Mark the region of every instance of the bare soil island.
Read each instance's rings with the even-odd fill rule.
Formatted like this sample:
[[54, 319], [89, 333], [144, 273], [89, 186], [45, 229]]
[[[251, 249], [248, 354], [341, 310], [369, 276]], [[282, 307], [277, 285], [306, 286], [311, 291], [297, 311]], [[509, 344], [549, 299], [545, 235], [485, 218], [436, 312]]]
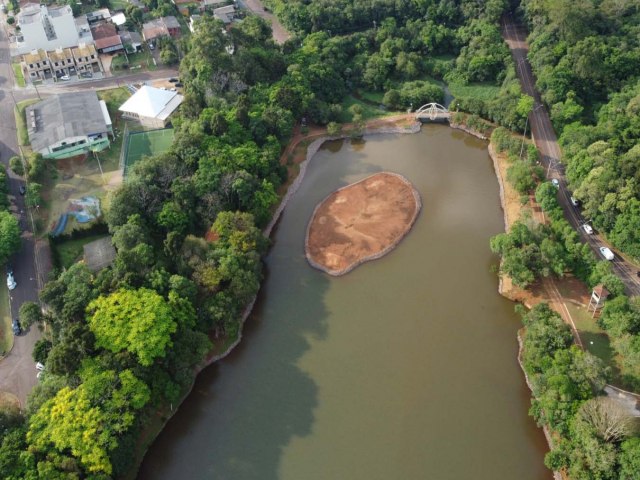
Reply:
[[383, 172], [371, 176], [333, 192], [316, 207], [309, 223], [305, 241], [305, 254], [311, 265], [331, 275], [337, 276], [345, 274], [364, 262], [382, 257], [394, 248], [410, 230], [421, 208], [421, 200], [419, 194], [408, 180], [399, 174]]

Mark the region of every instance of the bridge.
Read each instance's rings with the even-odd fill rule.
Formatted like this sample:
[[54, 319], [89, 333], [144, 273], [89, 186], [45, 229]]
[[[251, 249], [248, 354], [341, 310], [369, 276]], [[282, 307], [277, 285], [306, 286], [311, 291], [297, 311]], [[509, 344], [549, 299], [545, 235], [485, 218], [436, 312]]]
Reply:
[[419, 108], [415, 113], [415, 118], [418, 120], [448, 120], [451, 114], [447, 108], [437, 103], [428, 103]]

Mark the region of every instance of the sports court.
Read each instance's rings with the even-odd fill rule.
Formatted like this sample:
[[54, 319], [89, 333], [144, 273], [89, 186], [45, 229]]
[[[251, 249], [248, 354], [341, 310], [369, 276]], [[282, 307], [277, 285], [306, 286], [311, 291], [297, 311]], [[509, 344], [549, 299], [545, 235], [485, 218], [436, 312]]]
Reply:
[[131, 132], [126, 135], [124, 140], [122, 160], [123, 160], [123, 175], [126, 177], [128, 170], [139, 160], [145, 156], [151, 156], [163, 153], [168, 151], [174, 140], [174, 131], [171, 127], [166, 129], [161, 129], [137, 132]]

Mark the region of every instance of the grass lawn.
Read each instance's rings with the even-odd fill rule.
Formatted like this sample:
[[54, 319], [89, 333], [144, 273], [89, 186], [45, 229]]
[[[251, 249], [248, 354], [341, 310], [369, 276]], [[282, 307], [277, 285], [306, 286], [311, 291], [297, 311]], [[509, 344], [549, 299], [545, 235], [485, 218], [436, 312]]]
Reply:
[[5, 354], [12, 348], [14, 337], [12, 333], [10, 308], [9, 307], [9, 294], [5, 280], [0, 283], [0, 356]]
[[565, 304], [573, 319], [585, 349], [602, 360], [607, 366], [611, 367], [615, 383], [620, 374], [616, 359], [615, 352], [611, 346], [608, 335], [597, 324], [595, 319], [591, 317], [591, 313], [587, 312], [585, 308], [577, 306], [568, 302]]
[[[126, 58], [124, 54], [120, 54], [112, 60], [111, 68], [114, 75], [121, 75], [131, 73], [131, 71], [135, 72], [138, 70], [156, 70], [157, 66], [153, 62], [153, 57], [147, 49], [145, 49], [141, 52], [131, 54], [127, 54]], [[124, 70], [121, 66], [128, 63], [129, 67]]]
[[109, 3], [112, 10], [116, 11], [121, 10], [125, 10], [126, 7], [129, 3], [125, 0], [110, 0]]
[[132, 95], [125, 87], [111, 89], [99, 91], [97, 93], [100, 100], [104, 100], [107, 106], [110, 115], [113, 122], [119, 114], [118, 108]]
[[125, 165], [123, 175], [126, 176], [127, 170], [131, 167], [144, 156], [153, 156], [168, 151], [172, 144], [174, 139], [174, 133], [173, 129], [162, 129], [160, 130], [153, 130], [145, 132], [138, 132], [129, 134], [128, 139], [128, 145], [125, 146], [126, 152]]
[[106, 235], [99, 234], [83, 238], [71, 240], [55, 245], [55, 249], [59, 259], [61, 268], [68, 268], [81, 259], [83, 252], [83, 246], [88, 243], [105, 237]]
[[17, 86], [21, 87], [25, 87], [26, 83], [24, 77], [20, 64], [16, 63], [15, 62], [12, 66], [14, 73], [15, 83], [16, 81]]
[[14, 110], [15, 115], [17, 132], [18, 140], [20, 145], [29, 145], [28, 131], [27, 130], [25, 108], [30, 105], [31, 105], [40, 101], [39, 99], [30, 99], [19, 102]]
[[384, 92], [369, 91], [363, 90], [358, 92], [359, 96], [363, 99], [374, 103], [381, 104], [384, 96]]
[[467, 97], [476, 98], [482, 100], [490, 100], [496, 97], [501, 87], [499, 87], [489, 83], [476, 83], [474, 84], [463, 85], [457, 84], [449, 84], [448, 87], [452, 95], [457, 98]]
[[351, 106], [357, 104], [361, 106], [363, 110], [362, 116], [365, 121], [370, 119], [392, 115], [398, 113], [384, 110], [373, 106], [357, 99], [349, 94], [342, 103], [343, 110], [339, 119], [340, 123], [348, 123], [352, 121], [352, 115], [349, 109]]

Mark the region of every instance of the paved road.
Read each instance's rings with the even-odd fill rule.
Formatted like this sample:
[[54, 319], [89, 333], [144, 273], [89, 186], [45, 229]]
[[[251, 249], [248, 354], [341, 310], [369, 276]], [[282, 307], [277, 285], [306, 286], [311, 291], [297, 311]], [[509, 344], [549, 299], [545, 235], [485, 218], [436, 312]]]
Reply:
[[240, 6], [249, 10], [261, 17], [271, 24], [272, 28], [273, 39], [280, 45], [284, 43], [291, 37], [290, 33], [286, 30], [275, 16], [271, 13], [265, 10], [264, 6], [260, 0], [239, 0]]
[[[37, 294], [39, 287], [44, 279], [43, 274], [39, 275], [34, 255], [35, 243], [32, 232], [31, 218], [27, 213], [23, 198], [18, 192], [19, 186], [24, 183], [22, 179], [9, 172], [9, 186], [12, 202], [12, 210], [16, 213], [22, 212], [20, 220], [23, 231], [23, 247], [10, 261], [13, 267], [17, 288], [10, 293], [12, 316], [16, 317], [21, 304], [26, 301], [37, 301]], [[13, 74], [11, 66], [8, 41], [4, 27], [4, 18], [2, 18], [0, 28], [0, 160], [7, 166], [9, 157], [19, 154], [16, 136], [13, 97], [18, 102], [32, 95], [27, 92], [13, 92]], [[0, 363], [0, 390], [8, 391], [16, 395], [24, 406], [27, 395], [37, 382], [35, 366], [31, 354], [35, 342], [41, 336], [36, 327], [27, 333], [15, 338], [13, 350]], [[5, 281], [3, 270], [1, 281]]]
[[[535, 78], [530, 64], [527, 59], [528, 47], [526, 41], [527, 33], [524, 27], [515, 23], [512, 18], [506, 18], [503, 23], [503, 35], [510, 48], [515, 61], [518, 75], [524, 92], [534, 98], [535, 102], [533, 111], [529, 116], [529, 123], [534, 141], [542, 156], [542, 160], [548, 177], [558, 179], [560, 186], [558, 199], [568, 221], [580, 234], [582, 240], [590, 245], [598, 258], [603, 258], [598, 249], [602, 246], [606, 246], [615, 251], [599, 234], [587, 235], [581, 227], [589, 220], [583, 218], [579, 208], [574, 207], [570, 201], [571, 193], [568, 189], [564, 173], [564, 166], [560, 163], [561, 151], [547, 111], [535, 87]], [[616, 251], [616, 257], [612, 263], [614, 271], [625, 284], [627, 295], [640, 295], [640, 278], [635, 274], [638, 270], [635, 266], [626, 261]]]

